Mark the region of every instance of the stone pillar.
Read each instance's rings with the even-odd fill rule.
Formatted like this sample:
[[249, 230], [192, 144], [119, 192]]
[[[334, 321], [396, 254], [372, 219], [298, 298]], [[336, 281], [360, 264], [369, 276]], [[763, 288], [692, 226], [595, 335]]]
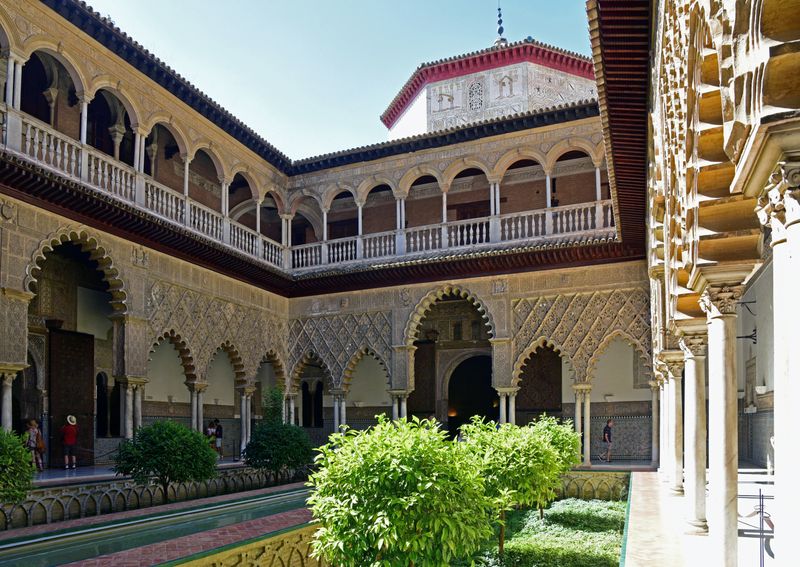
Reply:
[[133, 415], [133, 428], [134, 432], [142, 426], [142, 411], [143, 391], [144, 385], [140, 383], [134, 385]]
[[499, 393], [499, 423], [503, 424], [507, 422], [507, 414], [506, 412], [507, 408], [507, 393]]
[[208, 384], [198, 385], [197, 398], [197, 407], [198, 429], [203, 432], [205, 428], [204, 419], [204, 391]]
[[191, 421], [190, 425], [193, 430], [199, 431], [197, 424], [198, 424], [197, 417], [197, 393], [195, 389], [187, 384], [189, 386], [190, 392], [191, 416]]
[[247, 421], [248, 417], [247, 412], [247, 396], [243, 388], [240, 392], [240, 451], [243, 452], [247, 444]]
[[333, 394], [333, 412], [334, 428], [334, 432], [338, 432], [340, 424], [340, 410], [339, 412], [340, 404], [340, 396], [337, 394]]
[[297, 425], [295, 415], [295, 394], [291, 394], [289, 397], [289, 422], [294, 425]]
[[602, 201], [601, 176], [601, 171], [599, 166], [595, 166], [595, 181], [596, 197], [596, 201]]
[[403, 394], [400, 398], [400, 417], [403, 418], [408, 418], [407, 411], [407, 399], [408, 395], [407, 394]]
[[667, 391], [667, 384], [665, 378], [663, 376], [658, 380], [659, 384], [660, 416], [659, 432], [660, 438], [659, 463], [658, 472], [662, 481], [666, 481], [668, 466], [667, 466], [670, 454], [669, 447], [668, 428], [669, 412]]
[[340, 401], [340, 426], [347, 425], [346, 412], [346, 393], [342, 393]]
[[253, 397], [253, 392], [247, 390], [246, 403], [247, 414], [246, 427], [246, 444], [250, 442], [252, 430], [252, 415], [253, 405], [252, 401]]
[[184, 225], [189, 226], [190, 224], [189, 187], [189, 168], [191, 160], [191, 157], [187, 155], [180, 155], [184, 163], [183, 185], [184, 205]]
[[736, 304], [743, 294], [743, 285], [711, 285], [701, 294], [700, 305], [707, 316], [708, 326], [709, 410], [709, 495], [707, 511], [709, 534], [713, 540], [712, 549], [713, 565], [721, 567], [737, 567], [738, 509], [737, 503], [738, 485], [738, 413], [736, 359]]
[[2, 412], [2, 428], [7, 431], [11, 431], [13, 427], [12, 418], [12, 384], [17, 372], [15, 371], [8, 371], [0, 373], [0, 380], [2, 383], [2, 400], [0, 406], [0, 412]]
[[654, 380], [649, 382], [651, 390], [651, 462], [654, 467], [659, 461], [659, 435], [660, 431], [659, 408], [660, 403], [659, 394], [660, 387], [658, 381]]
[[516, 424], [516, 414], [515, 399], [517, 394], [518, 388], [508, 394], [508, 422], [512, 424]]
[[705, 366], [707, 338], [705, 333], [685, 333], [679, 341], [685, 357], [685, 490], [687, 509], [687, 520], [692, 531], [702, 533], [707, 531], [705, 498], [706, 490], [706, 425]]
[[6, 105], [9, 107], [13, 105], [13, 97], [14, 77], [15, 61], [12, 55], [8, 52], [5, 89], [5, 99]]
[[395, 421], [399, 419], [399, 399], [397, 395], [391, 394], [392, 406], [392, 420]]
[[573, 386], [573, 389], [575, 397], [575, 416], [574, 423], [576, 432], [582, 437], [582, 421], [583, 407], [582, 409], [583, 401], [583, 391]]
[[551, 208], [552, 198], [552, 183], [550, 174], [546, 172], [546, 208]]
[[24, 62], [17, 60], [15, 63], [14, 82], [13, 97], [14, 102], [13, 106], [16, 110], [20, 110], [21, 106], [21, 89], [22, 77]]
[[127, 383], [123, 385], [124, 391], [124, 413], [125, 417], [124, 426], [124, 437], [130, 440], [133, 436], [134, 427], [133, 410], [133, 394], [134, 386], [131, 384]]
[[584, 400], [583, 435], [584, 440], [583, 453], [583, 462], [584, 466], [591, 466], [591, 414], [590, 410], [591, 402], [591, 385], [586, 384], [584, 388]]
[[[670, 490], [676, 494], [683, 494], [683, 428], [682, 393], [683, 353], [678, 354], [671, 351], [662, 351], [661, 356], [668, 357], [665, 360], [669, 376], [670, 414], [669, 431], [671, 455], [671, 469], [670, 473], [671, 483]], [[676, 360], [675, 356], [680, 356], [680, 360]]]
[[84, 97], [83, 96], [80, 100], [81, 109], [80, 107], [80, 141], [84, 146], [87, 142], [88, 108], [90, 100]]

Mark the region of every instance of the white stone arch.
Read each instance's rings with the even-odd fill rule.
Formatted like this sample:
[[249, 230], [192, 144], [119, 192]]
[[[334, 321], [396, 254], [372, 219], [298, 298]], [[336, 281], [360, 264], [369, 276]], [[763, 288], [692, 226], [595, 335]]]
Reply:
[[600, 343], [595, 351], [588, 360], [587, 367], [586, 381], [590, 383], [593, 381], [597, 363], [600, 358], [614, 339], [621, 339], [634, 349], [635, 354], [640, 358], [646, 368], [652, 373], [652, 364], [651, 355], [647, 348], [625, 331], [619, 329], [615, 329], [607, 334]]
[[187, 155], [188, 151], [187, 136], [180, 126], [172, 121], [171, 115], [160, 112], [150, 116], [146, 124], [139, 126], [147, 133], [146, 136], [150, 136], [153, 132], [156, 126], [161, 126], [170, 133], [178, 145], [179, 149], [180, 155]]
[[351, 185], [340, 182], [327, 186], [323, 193], [321, 203], [323, 210], [330, 210], [333, 201], [340, 193], [349, 193], [353, 198], [356, 203], [358, 203], [358, 196], [356, 190]]
[[154, 352], [156, 348], [164, 342], [170, 343], [177, 352], [179, 358], [184, 372], [185, 382], [193, 382], [197, 380], [194, 358], [190, 347], [185, 339], [173, 329], [161, 333], [151, 341], [148, 356]]
[[432, 166], [428, 165], [418, 165], [406, 172], [399, 181], [396, 196], [398, 198], [406, 198], [409, 194], [412, 184], [419, 178], [427, 176], [431, 176], [435, 178], [439, 186], [440, 190], [444, 191], [444, 179], [441, 172]]
[[12, 51], [16, 51], [19, 49], [17, 37], [12, 33], [16, 26], [13, 26], [12, 21], [7, 12], [0, 4], [0, 49], [8, 49]]
[[417, 337], [421, 323], [427, 313], [433, 306], [437, 302], [445, 296], [452, 294], [468, 300], [478, 311], [487, 327], [490, 338], [495, 337], [495, 328], [494, 319], [488, 308], [488, 304], [467, 288], [454, 284], [447, 284], [429, 292], [421, 299], [410, 315], [404, 331], [404, 343], [408, 346], [412, 346]]
[[24, 289], [36, 293], [38, 280], [47, 253], [51, 252], [60, 245], [70, 242], [80, 246], [81, 250], [89, 253], [91, 259], [97, 262], [98, 270], [102, 273], [104, 281], [108, 284], [112, 308], [117, 312], [126, 312], [127, 291], [118, 269], [114, 266], [114, 262], [107, 249], [98, 237], [85, 227], [67, 227], [58, 230], [40, 242], [32, 254], [31, 259], [26, 268], [26, 276], [24, 282]]
[[522, 371], [529, 359], [541, 348], [548, 347], [554, 350], [562, 359], [566, 361], [569, 368], [573, 373], [575, 382], [579, 382], [572, 356], [560, 344], [545, 336], [540, 336], [529, 344], [517, 358], [512, 369], [512, 378], [511, 383], [512, 387], [516, 387], [520, 385]]
[[366, 201], [371, 191], [378, 186], [385, 185], [389, 187], [394, 195], [398, 193], [398, 188], [397, 184], [387, 177], [381, 176], [372, 176], [363, 180], [358, 186], [355, 191], [356, 197], [356, 202], [366, 203]]
[[377, 361], [385, 373], [387, 389], [391, 387], [391, 376], [390, 367], [377, 350], [369, 346], [363, 346], [354, 353], [350, 358], [343, 372], [341, 385], [342, 390], [349, 391], [353, 373], [355, 369], [364, 357], [370, 356]]
[[228, 175], [226, 166], [223, 161], [217, 153], [214, 145], [211, 141], [203, 140], [197, 143], [190, 149], [189, 159], [193, 159], [201, 149], [210, 159], [216, 168], [216, 172], [220, 181], [222, 180], [232, 178]]
[[468, 169], [479, 169], [484, 173], [489, 183], [497, 181], [492, 174], [492, 169], [482, 161], [474, 157], [472, 158], [462, 158], [451, 163], [445, 170], [443, 174], [443, 191], [447, 191], [458, 174]]
[[545, 170], [552, 173], [559, 158], [563, 155], [571, 151], [580, 151], [587, 154], [592, 160], [596, 167], [602, 163], [605, 156], [603, 143], [595, 145], [589, 140], [581, 138], [570, 138], [556, 143], [548, 152], [546, 158], [546, 162], [542, 164]]
[[226, 340], [215, 348], [208, 357], [204, 370], [202, 374], [203, 380], [207, 382], [207, 377], [208, 371], [217, 353], [221, 351], [227, 356], [234, 370], [235, 381], [235, 385], [239, 385], [247, 382], [245, 369], [240, 352], [231, 342]]
[[121, 85], [119, 80], [109, 75], [103, 75], [94, 79], [88, 89], [86, 94], [89, 99], [94, 99], [101, 90], [105, 90], [119, 100], [127, 113], [130, 123], [132, 129], [139, 127], [141, 118], [141, 111], [133, 101], [133, 97], [129, 95], [126, 88]]
[[495, 165], [492, 171], [492, 176], [501, 182], [509, 167], [515, 163], [522, 160], [529, 160], [537, 162], [544, 169], [547, 159], [546, 155], [531, 147], [520, 147], [512, 150], [502, 155]]
[[261, 184], [259, 184], [255, 177], [250, 171], [248, 167], [243, 164], [239, 164], [231, 170], [228, 178], [231, 184], [236, 176], [240, 174], [247, 183], [250, 189], [252, 201], [257, 202], [261, 196], [260, 188]]
[[41, 52], [46, 54], [56, 60], [65, 68], [73, 83], [78, 97], [84, 96], [88, 91], [88, 83], [87, 76], [80, 65], [68, 53], [63, 51], [60, 45], [53, 43], [51, 39], [40, 37], [28, 41], [23, 48], [22, 55], [26, 62], [36, 52]]

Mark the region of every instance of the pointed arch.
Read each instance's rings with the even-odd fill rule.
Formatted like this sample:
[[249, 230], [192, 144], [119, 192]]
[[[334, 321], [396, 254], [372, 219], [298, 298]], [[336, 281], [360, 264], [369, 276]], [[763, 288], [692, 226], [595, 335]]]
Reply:
[[628, 333], [619, 329], [615, 329], [606, 335], [602, 340], [588, 361], [587, 368], [586, 381], [591, 383], [594, 378], [597, 362], [613, 340], [618, 339], [622, 340], [631, 346], [636, 354], [642, 361], [646, 368], [652, 373], [652, 362], [651, 355], [645, 347]]
[[519, 161], [526, 160], [534, 161], [544, 168], [547, 161], [546, 155], [531, 147], [521, 147], [510, 151], [501, 156], [495, 165], [492, 171], [493, 177], [501, 181], [510, 166]]
[[357, 366], [365, 356], [369, 356], [376, 360], [384, 371], [387, 379], [387, 387], [391, 385], [391, 374], [388, 366], [386, 362], [376, 350], [369, 346], [362, 347], [351, 356], [343, 372], [341, 387], [348, 392], [352, 381], [353, 372]]
[[102, 245], [100, 239], [84, 227], [67, 227], [59, 230], [41, 241], [32, 255], [31, 259], [26, 268], [26, 274], [24, 285], [26, 290], [36, 293], [38, 281], [46, 255], [62, 244], [73, 243], [79, 246], [82, 251], [89, 254], [90, 259], [97, 262], [99, 271], [103, 274], [103, 279], [108, 285], [108, 291], [111, 295], [111, 305], [115, 312], [126, 312], [127, 293], [124, 283], [120, 276], [119, 270], [114, 266], [114, 262], [106, 247]]
[[408, 346], [412, 346], [417, 337], [421, 324], [422, 320], [435, 303], [447, 295], [456, 295], [467, 300], [474, 305], [480, 314], [491, 338], [495, 337], [495, 327], [492, 315], [488, 309], [487, 304], [471, 291], [455, 284], [448, 284], [430, 292], [423, 297], [414, 309], [409, 317], [404, 333], [404, 343]]
[[[575, 372], [575, 366], [572, 358], [561, 345], [552, 340], [551, 338], [541, 336], [531, 342], [525, 350], [517, 357], [512, 370], [512, 386], [518, 386], [520, 382], [523, 369], [529, 360], [539, 348], [549, 347], [559, 355], [562, 359], [566, 360], [571, 371]], [[576, 381], [578, 381], [576, 373]]]
[[288, 392], [298, 393], [300, 383], [302, 375], [304, 369], [312, 363], [318, 364], [323, 372], [323, 381], [326, 377], [329, 385], [333, 385], [332, 375], [328, 366], [324, 361], [321, 356], [313, 351], [308, 351], [296, 362], [288, 382]]
[[154, 341], [151, 341], [151, 347], [149, 353], [152, 354], [159, 345], [166, 341], [170, 343], [176, 350], [181, 361], [181, 365], [183, 368], [185, 378], [185, 382], [193, 382], [197, 380], [194, 359], [190, 349], [185, 340], [173, 328], [159, 335]]

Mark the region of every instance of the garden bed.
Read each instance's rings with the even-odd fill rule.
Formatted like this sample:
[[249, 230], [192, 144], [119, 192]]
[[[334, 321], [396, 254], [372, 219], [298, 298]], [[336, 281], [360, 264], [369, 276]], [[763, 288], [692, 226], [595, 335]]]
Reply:
[[626, 501], [582, 500], [572, 498], [554, 502], [544, 513], [544, 518], [540, 519], [538, 510], [530, 509], [509, 512], [507, 519], [507, 537], [505, 547], [505, 556], [500, 559], [495, 548], [481, 554], [476, 564], [486, 567], [615, 567], [619, 565], [627, 505]]

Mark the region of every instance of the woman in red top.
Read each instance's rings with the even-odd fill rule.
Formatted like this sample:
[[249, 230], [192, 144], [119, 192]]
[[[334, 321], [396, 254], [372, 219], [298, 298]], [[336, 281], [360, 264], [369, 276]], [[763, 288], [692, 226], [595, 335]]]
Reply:
[[71, 458], [71, 468], [76, 469], [76, 459], [75, 450], [77, 442], [78, 428], [76, 422], [76, 418], [72, 415], [67, 415], [67, 423], [61, 427], [61, 431], [63, 446], [65, 469], [70, 469], [70, 456]]

